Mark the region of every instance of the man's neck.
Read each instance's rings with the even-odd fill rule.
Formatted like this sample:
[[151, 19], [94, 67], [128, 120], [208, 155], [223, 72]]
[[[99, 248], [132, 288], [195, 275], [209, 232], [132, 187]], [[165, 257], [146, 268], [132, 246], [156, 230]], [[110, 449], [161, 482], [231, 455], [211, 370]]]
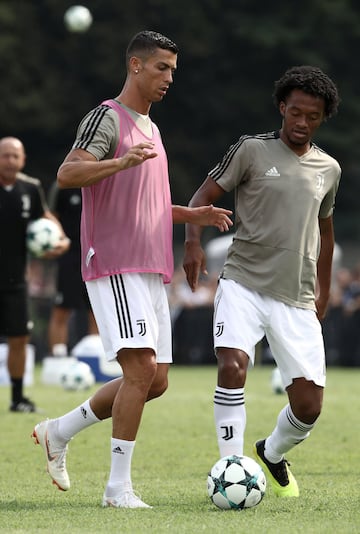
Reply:
[[311, 148], [311, 142], [309, 142], [303, 145], [297, 145], [293, 143], [292, 144], [288, 138], [287, 138], [282, 129], [279, 132], [280, 139], [282, 140], [284, 144], [288, 146], [298, 157], [300, 157], [307, 153]]
[[148, 115], [151, 107], [151, 102], [146, 101], [138, 94], [134, 94], [134, 92], [127, 89], [126, 84], [120, 94], [115, 98], [124, 105], [140, 114], [144, 115]]
[[16, 176], [13, 178], [7, 178], [3, 176], [0, 175], [0, 185], [4, 187], [11, 186], [15, 184], [16, 180]]

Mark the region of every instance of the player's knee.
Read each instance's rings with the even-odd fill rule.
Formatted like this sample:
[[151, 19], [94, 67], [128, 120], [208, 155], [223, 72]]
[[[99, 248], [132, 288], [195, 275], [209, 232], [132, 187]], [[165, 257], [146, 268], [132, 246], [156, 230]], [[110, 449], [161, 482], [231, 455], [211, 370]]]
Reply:
[[149, 384], [151, 384], [154, 380], [156, 376], [157, 366], [155, 358], [150, 358], [152, 359], [146, 359], [144, 360], [143, 369], [143, 373], [144, 381]]
[[123, 371], [123, 380], [128, 384], [145, 389], [148, 391], [157, 373], [157, 365], [154, 353], [150, 350], [138, 350], [132, 349], [126, 350], [122, 349], [118, 355], [117, 360], [121, 366]]
[[231, 354], [230, 352], [224, 353], [218, 352], [218, 371], [219, 385], [223, 387], [230, 388], [236, 388], [243, 387], [245, 383], [247, 370], [247, 360], [245, 363], [243, 358], [236, 353], [232, 352]]
[[151, 400], [159, 397], [166, 391], [168, 387], [168, 383], [167, 379], [164, 379], [160, 381], [155, 381], [150, 388], [147, 400]]
[[158, 366], [158, 371], [156, 376], [154, 379], [150, 388], [147, 400], [151, 400], [155, 398], [159, 397], [167, 390], [168, 386], [168, 375], [165, 367], [159, 371], [159, 367]]

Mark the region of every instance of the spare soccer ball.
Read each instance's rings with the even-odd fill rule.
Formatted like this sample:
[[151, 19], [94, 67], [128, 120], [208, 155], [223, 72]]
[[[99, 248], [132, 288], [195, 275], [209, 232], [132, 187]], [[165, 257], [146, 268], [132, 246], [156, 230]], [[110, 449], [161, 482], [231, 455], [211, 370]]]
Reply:
[[45, 253], [54, 249], [58, 245], [61, 238], [61, 232], [59, 226], [52, 220], [44, 218], [40, 218], [29, 223], [27, 227], [26, 238], [28, 251], [35, 257], [42, 257]]
[[273, 392], [277, 394], [281, 394], [285, 393], [285, 389], [283, 385], [281, 376], [280, 371], [278, 367], [277, 367], [272, 371], [271, 378], [271, 385]]
[[65, 390], [70, 391], [83, 391], [88, 389], [95, 384], [95, 378], [90, 366], [84, 362], [77, 361], [72, 363], [65, 369], [60, 378], [61, 384]]
[[220, 509], [233, 509], [240, 510], [253, 507], [260, 503], [265, 494], [266, 486], [266, 480], [265, 475], [261, 467], [256, 461], [249, 457], [232, 455], [224, 457], [217, 461], [210, 471], [207, 481], [207, 488], [208, 494], [212, 502]]
[[92, 23], [93, 19], [92, 15], [88, 8], [84, 6], [80, 5], [73, 5], [67, 9], [64, 15], [64, 22], [67, 29], [71, 32], [84, 32], [88, 30]]

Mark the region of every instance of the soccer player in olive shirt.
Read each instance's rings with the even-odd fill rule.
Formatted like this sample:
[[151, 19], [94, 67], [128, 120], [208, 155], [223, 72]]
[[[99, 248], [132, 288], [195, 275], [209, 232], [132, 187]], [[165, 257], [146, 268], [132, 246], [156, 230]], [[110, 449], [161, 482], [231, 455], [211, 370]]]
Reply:
[[[289, 469], [284, 454], [308, 437], [321, 411], [325, 378], [325, 353], [319, 319], [324, 316], [329, 296], [334, 239], [332, 214], [341, 171], [338, 162], [312, 142], [312, 137], [323, 121], [336, 113], [339, 100], [336, 85], [319, 69], [308, 66], [290, 68], [275, 84], [274, 100], [282, 118], [281, 130], [257, 135], [243, 136], [229, 148], [222, 161], [211, 170], [207, 178], [194, 195], [189, 205], [194, 206], [216, 202], [224, 192], [235, 191], [235, 235], [221, 274], [215, 299], [214, 342], [218, 365], [218, 381], [214, 396], [214, 415], [220, 455], [242, 454], [246, 418], [244, 389], [248, 365], [254, 362], [255, 346], [265, 335], [280, 371], [289, 401], [280, 413], [272, 435], [255, 443], [255, 455], [265, 469], [275, 493], [283, 497], [297, 497], [299, 493], [297, 482]], [[200, 244], [201, 228], [187, 224], [184, 266], [190, 287], [196, 291], [199, 273], [205, 269], [205, 256]]]

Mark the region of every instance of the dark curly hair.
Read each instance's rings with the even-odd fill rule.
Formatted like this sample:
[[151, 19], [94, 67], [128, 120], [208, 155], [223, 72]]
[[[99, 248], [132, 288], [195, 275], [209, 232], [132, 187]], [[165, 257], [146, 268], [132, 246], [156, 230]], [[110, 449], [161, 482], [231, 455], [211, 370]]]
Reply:
[[336, 114], [340, 100], [337, 88], [333, 81], [319, 68], [316, 67], [303, 65], [304, 66], [295, 66], [287, 70], [283, 76], [275, 82], [274, 87], [273, 99], [277, 109], [281, 102], [285, 102], [287, 97], [293, 89], [299, 89], [311, 95], [323, 98], [325, 103], [325, 118], [328, 118]]

